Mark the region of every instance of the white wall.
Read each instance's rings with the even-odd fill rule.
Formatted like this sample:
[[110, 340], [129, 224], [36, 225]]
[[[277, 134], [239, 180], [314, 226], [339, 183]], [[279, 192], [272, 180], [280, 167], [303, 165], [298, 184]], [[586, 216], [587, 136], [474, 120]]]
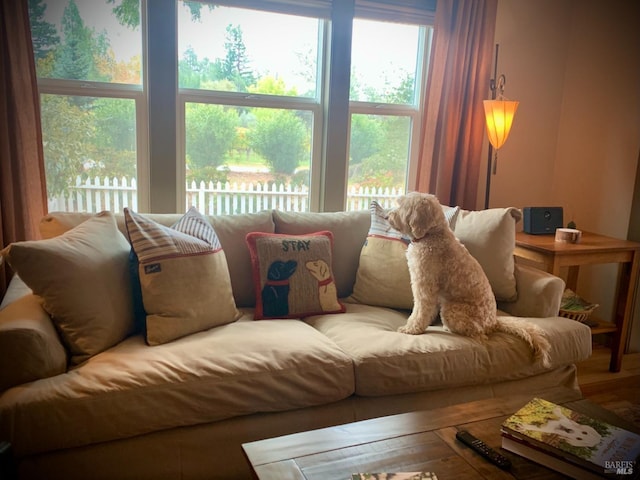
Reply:
[[[500, 44], [499, 72], [507, 76], [505, 96], [520, 102], [511, 135], [499, 154], [498, 173], [492, 179], [490, 206], [563, 206], [566, 220], [573, 219], [581, 229], [620, 238], [627, 238], [640, 144], [640, 30], [636, 27], [640, 14], [640, 2], [628, 0], [499, 0], [495, 41]], [[614, 265], [581, 267], [578, 289], [582, 296], [601, 305], [598, 314], [607, 320], [612, 318], [617, 269]], [[484, 179], [480, 179], [480, 194], [484, 192]]]

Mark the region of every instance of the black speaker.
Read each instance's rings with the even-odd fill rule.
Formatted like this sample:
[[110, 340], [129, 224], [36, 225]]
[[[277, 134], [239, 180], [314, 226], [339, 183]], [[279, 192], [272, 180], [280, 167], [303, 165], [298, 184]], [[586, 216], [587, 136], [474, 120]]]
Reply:
[[562, 207], [525, 207], [523, 210], [523, 229], [525, 233], [532, 234], [554, 234], [556, 229], [563, 227], [563, 211]]

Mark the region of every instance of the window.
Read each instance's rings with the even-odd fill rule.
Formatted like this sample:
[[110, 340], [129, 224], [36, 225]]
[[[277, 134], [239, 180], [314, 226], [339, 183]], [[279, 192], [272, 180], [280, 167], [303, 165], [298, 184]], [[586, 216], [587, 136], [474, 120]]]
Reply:
[[411, 139], [417, 139], [421, 120], [421, 88], [425, 65], [423, 58], [426, 28], [421, 26], [356, 18], [353, 23], [351, 67], [349, 164], [348, 191], [352, 200], [346, 205], [350, 209], [368, 208], [370, 198], [377, 197], [384, 201], [406, 192], [410, 164], [415, 163], [417, 146]]
[[414, 1], [345, 0], [332, 6], [331, 0], [220, 0], [216, 3], [169, 0], [30, 0], [29, 4], [41, 102], [49, 210], [94, 211], [105, 209], [120, 211], [125, 205], [141, 211], [183, 211], [192, 204], [205, 214], [229, 214], [271, 208], [314, 211], [367, 208], [372, 199], [386, 200], [404, 192], [415, 165], [428, 51], [433, 4], [426, 16], [416, 15]]
[[179, 104], [184, 110], [184, 166], [187, 183], [186, 204], [211, 213], [235, 213], [267, 208], [309, 209], [310, 175], [312, 163], [312, 151], [319, 149], [320, 135], [314, 135], [314, 126], [322, 124], [318, 76], [318, 54], [322, 36], [322, 19], [254, 10], [212, 5], [202, 9], [195, 15], [187, 8], [178, 8], [179, 82]]
[[117, 211], [128, 205], [139, 209], [137, 181], [139, 166], [146, 161], [143, 130], [144, 98], [142, 84], [142, 48], [139, 5], [135, 4], [126, 14], [136, 19], [132, 26], [127, 25], [107, 3], [88, 0], [30, 0], [29, 6], [34, 52], [39, 83], [44, 153], [49, 210], [96, 211], [107, 209]]

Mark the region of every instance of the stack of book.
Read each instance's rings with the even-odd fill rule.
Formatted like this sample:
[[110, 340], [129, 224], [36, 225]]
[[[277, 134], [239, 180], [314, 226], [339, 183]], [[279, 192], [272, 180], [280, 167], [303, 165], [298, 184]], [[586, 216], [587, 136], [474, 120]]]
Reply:
[[603, 477], [631, 479], [639, 477], [640, 467], [637, 462], [640, 452], [640, 435], [545, 400], [539, 398], [535, 398], [504, 422], [502, 426], [502, 447], [507, 450], [540, 464], [576, 479], [599, 479]]

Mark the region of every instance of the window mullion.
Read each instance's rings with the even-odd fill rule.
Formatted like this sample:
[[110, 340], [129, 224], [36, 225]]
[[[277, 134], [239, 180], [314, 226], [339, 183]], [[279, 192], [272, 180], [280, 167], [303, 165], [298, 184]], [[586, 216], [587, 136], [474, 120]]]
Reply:
[[177, 66], [177, 8], [175, 0], [155, 0], [147, 5], [148, 20], [148, 79], [149, 135], [150, 141], [149, 155], [152, 160], [150, 164], [150, 211], [156, 213], [170, 213], [184, 210], [184, 195], [180, 195], [184, 188], [184, 174], [180, 179], [177, 163]]
[[326, 77], [328, 85], [325, 107], [324, 125], [325, 135], [323, 143], [323, 171], [321, 175], [320, 207], [321, 211], [344, 211], [346, 198], [348, 160], [347, 155], [349, 139], [349, 102], [351, 59], [351, 46], [354, 6], [354, 0], [346, 0], [333, 3], [332, 24], [330, 31], [329, 48], [329, 64], [326, 70]]

